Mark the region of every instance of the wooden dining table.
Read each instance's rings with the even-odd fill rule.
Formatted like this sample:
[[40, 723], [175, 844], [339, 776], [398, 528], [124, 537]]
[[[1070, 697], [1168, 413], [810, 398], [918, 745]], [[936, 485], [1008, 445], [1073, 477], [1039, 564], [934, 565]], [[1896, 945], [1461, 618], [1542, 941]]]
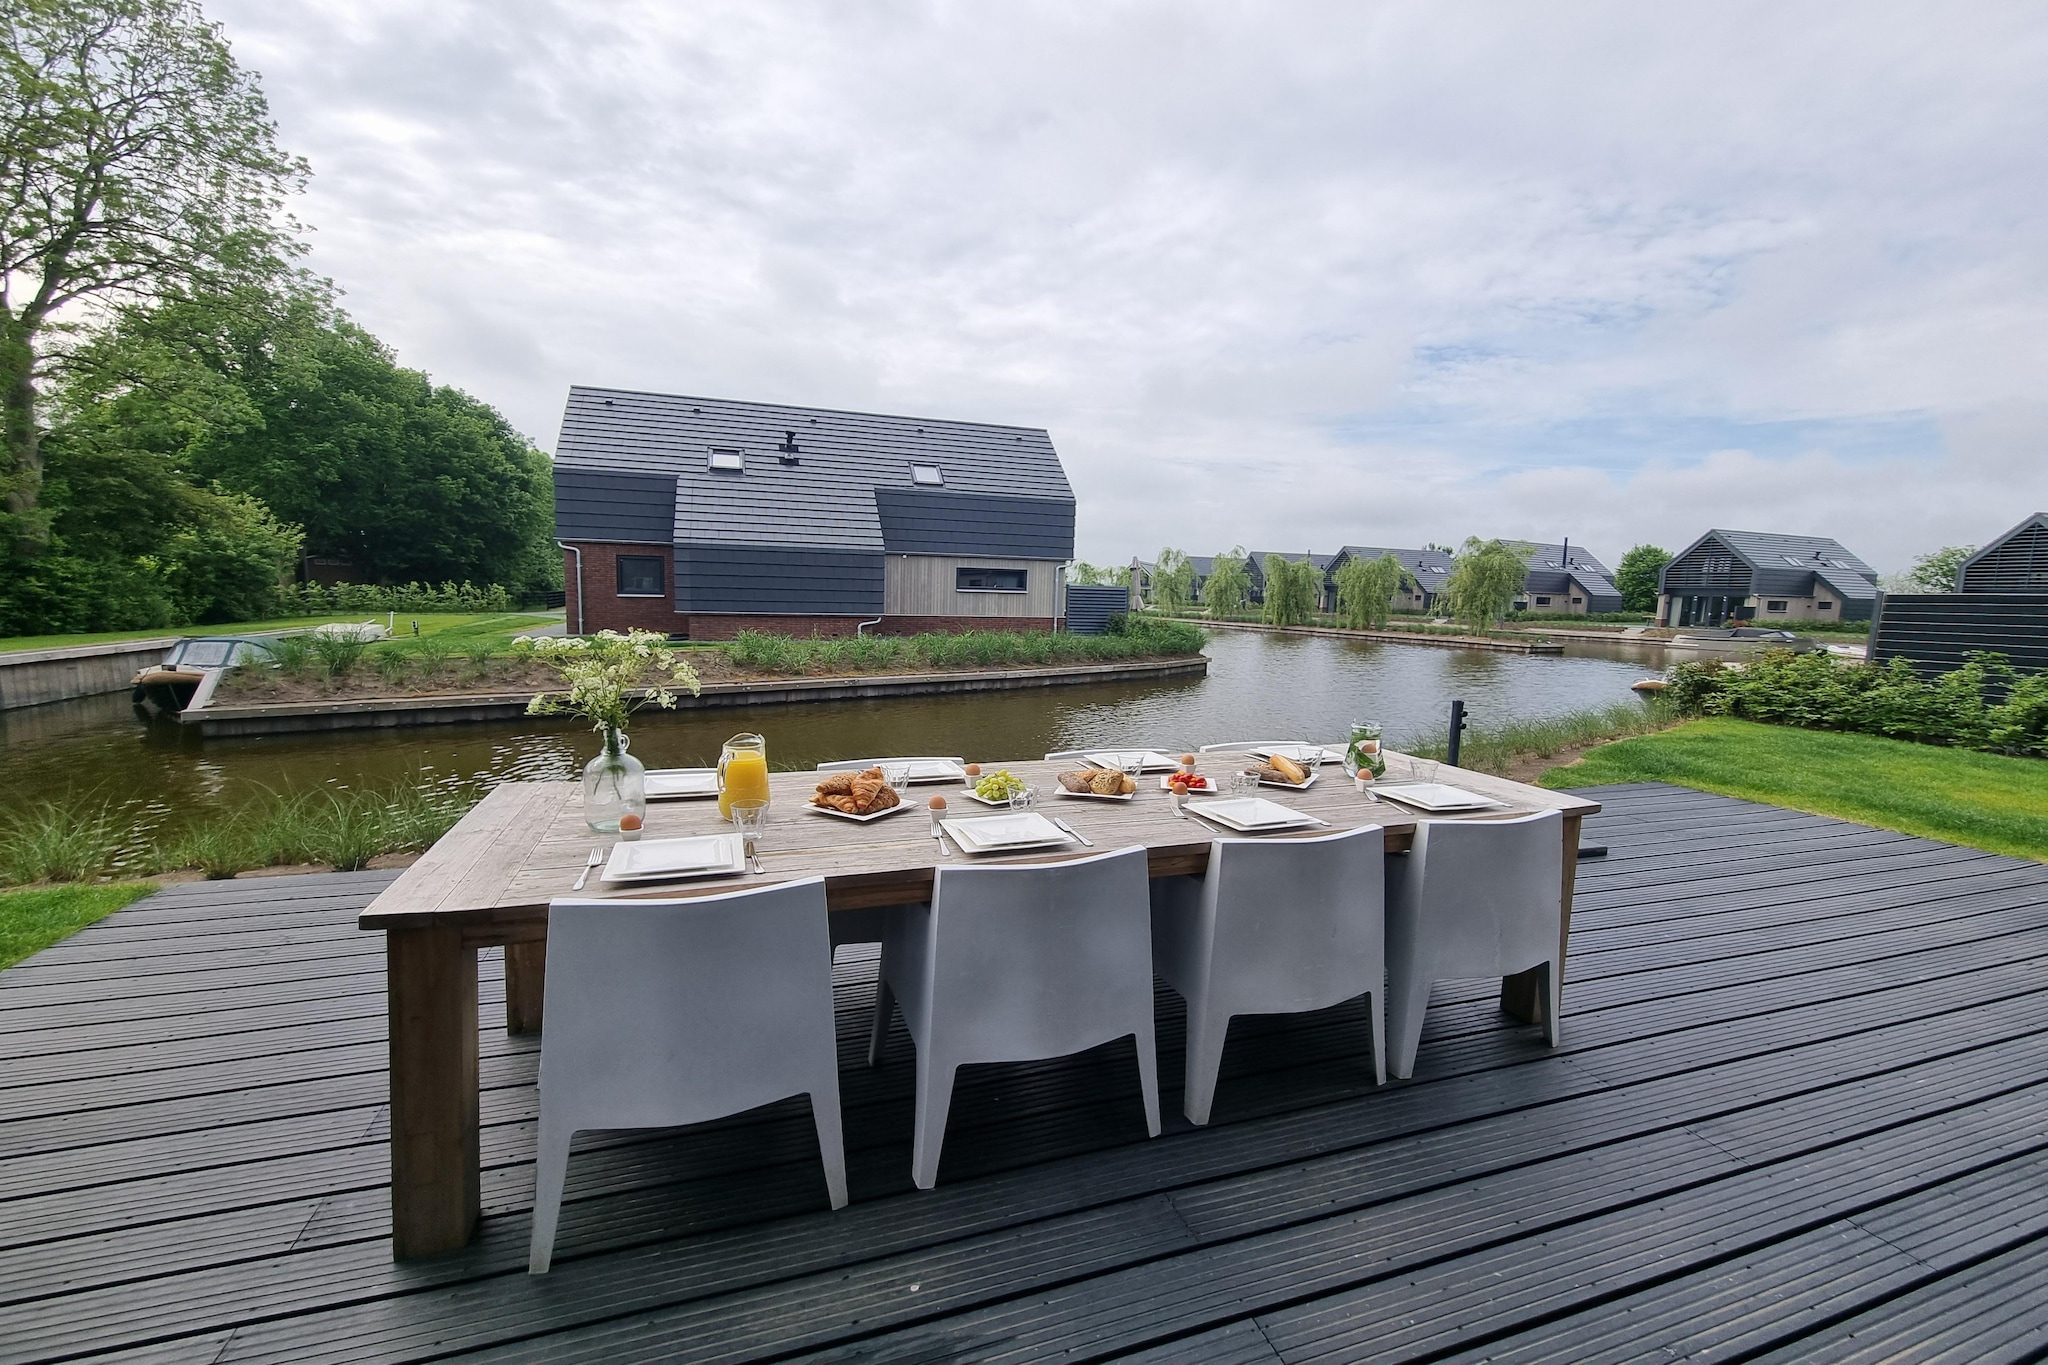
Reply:
[[[504, 948], [507, 1031], [525, 1034], [541, 1030], [549, 901], [566, 896], [593, 852], [606, 850], [618, 836], [594, 834], [584, 822], [578, 783], [509, 781], [495, 788], [359, 914], [359, 928], [386, 934], [393, 1247], [395, 1258], [408, 1259], [460, 1248], [474, 1236], [480, 1216], [478, 949]], [[1203, 873], [1214, 838], [1235, 836], [1196, 817], [1177, 818], [1156, 774], [1141, 775], [1137, 797], [1128, 803], [1057, 797], [1055, 775], [1078, 764], [1032, 760], [981, 765], [986, 773], [1005, 768], [1035, 789], [1038, 811], [1060, 818], [1094, 843], [991, 859], [941, 851], [922, 806], [943, 795], [954, 818], [996, 813], [970, 800], [964, 784], [914, 784], [902, 793], [913, 809], [864, 824], [824, 815], [808, 806], [820, 775], [810, 771], [771, 774], [771, 808], [759, 845], [761, 872], [649, 885], [607, 883], [594, 872], [579, 897], [668, 898], [717, 893], [817, 875], [824, 878], [834, 944], [880, 940], [884, 907], [929, 899], [940, 863], [1026, 862], [1143, 845], [1152, 878]], [[1339, 765], [1327, 764], [1307, 790], [1262, 789], [1259, 794], [1327, 821], [1309, 834], [1380, 824], [1389, 853], [1406, 852], [1420, 818], [1500, 819], [1549, 810], [1561, 811], [1564, 861], [1560, 938], [1568, 936], [1581, 820], [1600, 808], [1595, 801], [1448, 767], [1437, 778], [1503, 803], [1480, 813], [1432, 816], [1360, 794]], [[650, 839], [730, 831], [710, 799], [651, 802], [643, 836]], [[1543, 1006], [1534, 970], [1503, 979], [1502, 1004], [1513, 1016], [1534, 1022]], [[1235, 765], [1227, 755], [1205, 754], [1198, 770], [1220, 781]], [[1414, 761], [1390, 751], [1388, 784], [1414, 775]]]

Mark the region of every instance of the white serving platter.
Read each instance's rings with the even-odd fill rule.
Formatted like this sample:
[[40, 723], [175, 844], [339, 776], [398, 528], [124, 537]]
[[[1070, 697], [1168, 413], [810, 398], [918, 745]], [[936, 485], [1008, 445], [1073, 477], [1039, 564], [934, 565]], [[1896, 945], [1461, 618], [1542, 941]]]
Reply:
[[603, 881], [627, 883], [734, 874], [744, 871], [744, 846], [739, 834], [721, 835], [622, 842], [616, 843], [600, 877]]
[[1233, 829], [1250, 833], [1316, 826], [1326, 823], [1318, 818], [1259, 797], [1247, 797], [1221, 800], [1186, 803], [1182, 809]]
[[649, 800], [689, 799], [714, 797], [718, 794], [716, 770], [711, 768], [682, 768], [676, 769], [648, 770], [645, 774], [645, 794]]
[[1371, 789], [1375, 795], [1431, 812], [1447, 812], [1509, 808], [1506, 803], [1444, 783], [1412, 783], [1390, 784], [1375, 782]]
[[1139, 757], [1140, 771], [1147, 772], [1180, 768], [1180, 758], [1149, 750], [1103, 750], [1087, 752], [1081, 755], [1083, 761], [1099, 768], [1121, 768], [1125, 757], [1135, 755]]
[[1073, 836], [1036, 812], [1025, 812], [1020, 814], [943, 820], [942, 825], [964, 851], [971, 853], [1004, 853], [1078, 842]]
[[872, 822], [913, 808], [912, 803], [902, 800], [899, 793], [899, 800], [895, 805], [876, 811], [872, 811], [865, 814], [851, 814], [832, 807], [806, 803], [806, 808], [817, 813], [841, 819], [862, 823]]
[[1053, 789], [1056, 796], [1072, 798], [1127, 803], [1135, 799], [1136, 792], [1117, 794], [1103, 794], [1091, 792], [1078, 792], [1069, 790], [1055, 783]]
[[871, 761], [866, 767], [891, 767], [901, 765], [908, 769], [906, 784], [956, 782], [965, 780], [966, 774], [962, 764], [951, 759], [941, 758], [884, 758]]
[[[1203, 787], [1190, 789], [1190, 795], [1198, 793], [1208, 795], [1218, 793], [1221, 789], [1221, 784], [1217, 778], [1204, 774], [1207, 779], [1209, 785]], [[1161, 791], [1171, 790], [1171, 774], [1158, 779]]]

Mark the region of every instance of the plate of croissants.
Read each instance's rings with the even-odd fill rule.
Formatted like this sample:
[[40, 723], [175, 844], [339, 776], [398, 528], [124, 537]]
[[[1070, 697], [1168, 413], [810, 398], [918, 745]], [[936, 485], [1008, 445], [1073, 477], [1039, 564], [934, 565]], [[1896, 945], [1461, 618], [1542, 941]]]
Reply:
[[1136, 794], [1137, 784], [1132, 776], [1116, 769], [1090, 768], [1056, 774], [1058, 796], [1130, 802]]
[[819, 783], [808, 807], [820, 813], [862, 822], [872, 821], [911, 808], [887, 782], [880, 768], [876, 767], [858, 772], [836, 772]]

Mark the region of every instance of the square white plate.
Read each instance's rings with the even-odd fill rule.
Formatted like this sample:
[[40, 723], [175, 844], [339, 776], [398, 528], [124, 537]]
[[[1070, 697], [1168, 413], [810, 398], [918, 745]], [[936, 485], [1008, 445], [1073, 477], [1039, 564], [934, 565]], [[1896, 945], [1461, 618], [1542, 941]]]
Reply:
[[1313, 826], [1326, 823], [1317, 818], [1263, 798], [1248, 797], [1188, 803], [1184, 809], [1231, 828], [1246, 832], [1256, 832]]
[[[1206, 774], [1202, 774], [1207, 778], [1210, 785], [1204, 787], [1191, 789], [1190, 795], [1198, 793], [1206, 795], [1212, 795], [1221, 790], [1222, 784], [1220, 778]], [[1161, 791], [1171, 790], [1171, 774], [1159, 778], [1159, 785]]]
[[1269, 759], [1276, 754], [1284, 755], [1297, 763], [1306, 764], [1312, 762], [1318, 765], [1342, 760], [1342, 750], [1318, 745], [1297, 743], [1279, 743], [1251, 748], [1249, 752]]
[[738, 873], [744, 869], [743, 841], [737, 833], [710, 836], [617, 842], [601, 875], [603, 881], [624, 882], [659, 880]]
[[806, 809], [821, 814], [861, 823], [872, 822], [913, 808], [912, 803], [901, 799], [899, 793], [899, 799], [896, 805], [864, 814], [851, 814], [832, 807], [806, 803]]
[[1008, 809], [1010, 804], [1008, 799], [998, 800], [991, 800], [981, 796], [971, 789], [960, 794], [966, 799], [970, 800], [982, 805], [999, 809]]
[[912, 783], [932, 783], [965, 781], [964, 766], [949, 759], [916, 759], [910, 761], [907, 782]]
[[996, 853], [1077, 842], [1073, 837], [1035, 811], [1019, 814], [944, 820], [943, 826], [965, 851], [972, 853]]
[[711, 768], [679, 768], [681, 769], [649, 770], [645, 773], [645, 791], [648, 800], [686, 799], [714, 797], [718, 794], [716, 770]]
[[1094, 766], [1106, 768], [1121, 768], [1124, 756], [1136, 754], [1140, 759], [1140, 771], [1147, 772], [1180, 768], [1179, 758], [1155, 751], [1117, 750], [1105, 750], [1083, 753], [1082, 760]]
[[1375, 795], [1431, 812], [1445, 812], [1508, 808], [1506, 803], [1450, 785], [1439, 783], [1414, 783], [1386, 784], [1375, 782], [1371, 789]]

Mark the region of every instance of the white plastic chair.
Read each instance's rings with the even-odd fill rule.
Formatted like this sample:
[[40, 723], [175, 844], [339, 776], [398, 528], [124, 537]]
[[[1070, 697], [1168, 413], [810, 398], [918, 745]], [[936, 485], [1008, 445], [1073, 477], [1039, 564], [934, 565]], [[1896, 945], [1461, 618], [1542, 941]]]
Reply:
[[1555, 810], [1508, 821], [1423, 821], [1418, 825], [1411, 853], [1388, 860], [1386, 919], [1390, 1067], [1397, 1078], [1410, 1078], [1432, 986], [1436, 981], [1515, 974], [1538, 966], [1544, 967], [1544, 1019], [1548, 1044], [1558, 1045], [1562, 959], [1562, 815]]
[[818, 763], [814, 770], [820, 772], [851, 771], [862, 771], [883, 763], [947, 762], [964, 766], [964, 759], [957, 757], [923, 756], [833, 761]]
[[[1312, 740], [1246, 741], [1201, 745], [1197, 753], [1227, 753], [1284, 748], [1290, 750], [1302, 743], [1317, 744]], [[1343, 752], [1343, 744], [1333, 745], [1319, 745], [1326, 752], [1322, 762], [1332, 761]]]
[[931, 904], [893, 908], [884, 940], [868, 1062], [878, 1065], [894, 1001], [899, 1001], [916, 1050], [917, 1085], [912, 1179], [921, 1190], [934, 1186], [956, 1072], [961, 1064], [1051, 1059], [1134, 1034], [1148, 1131], [1159, 1135], [1146, 849], [1141, 846], [1056, 863], [988, 867], [940, 866]]
[[1150, 752], [1171, 755], [1185, 751], [1174, 748], [1150, 745], [1104, 744], [1082, 749], [1050, 752], [1043, 756], [1043, 761], [1052, 762], [1084, 761], [1088, 755], [1121, 752], [1127, 753]]
[[1205, 1125], [1209, 1119], [1229, 1022], [1236, 1015], [1307, 1012], [1370, 993], [1376, 1081], [1386, 1082], [1384, 934], [1384, 831], [1370, 825], [1317, 838], [1280, 840], [1220, 839], [1213, 842], [1206, 875], [1163, 879], [1154, 883], [1152, 917], [1153, 969], [1188, 1002], [1184, 1112], [1192, 1124]]
[[580, 1130], [669, 1127], [724, 1117], [800, 1093], [809, 1093], [833, 1209], [847, 1203], [826, 902], [822, 877], [727, 894], [675, 900], [557, 900], [550, 904], [539, 1093], [540, 1107], [536, 1191], [528, 1271], [539, 1275], [549, 1268], [573, 1135]]

